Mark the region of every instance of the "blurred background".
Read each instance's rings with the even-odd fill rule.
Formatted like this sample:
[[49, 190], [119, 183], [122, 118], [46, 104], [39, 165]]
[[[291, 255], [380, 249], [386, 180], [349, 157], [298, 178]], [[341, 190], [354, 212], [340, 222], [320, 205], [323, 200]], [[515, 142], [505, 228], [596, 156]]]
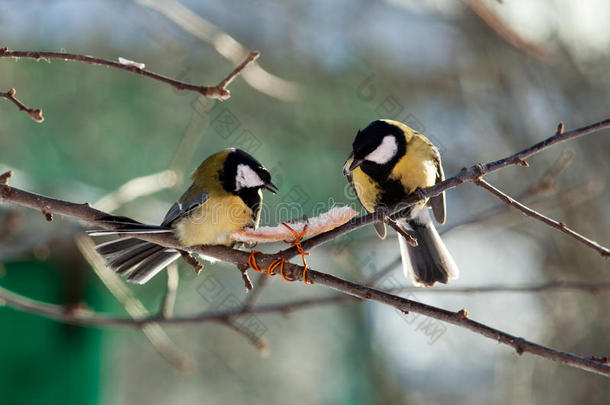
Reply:
[[[229, 86], [233, 97], [222, 103], [126, 72], [74, 62], [0, 59], [0, 92], [13, 87], [25, 105], [43, 108], [46, 120], [39, 125], [6, 100], [0, 100], [0, 171], [14, 170], [12, 185], [69, 201], [97, 203], [100, 208], [156, 224], [185, 187], [190, 173], [207, 155], [231, 145], [249, 151], [269, 169], [281, 193], [265, 196], [264, 226], [304, 214], [311, 216], [339, 203], [360, 209], [341, 172], [356, 131], [377, 118], [399, 119], [428, 136], [441, 149], [446, 175], [456, 174], [462, 167], [507, 156], [553, 134], [560, 120], [570, 129], [609, 118], [610, 4], [604, 1], [537, 0], [528, 2], [475, 0], [237, 1], [19, 1], [1, 0], [0, 5], [0, 46], [16, 50], [40, 50], [88, 54], [114, 60], [121, 57], [147, 64], [146, 69], [192, 83], [216, 85], [252, 50], [261, 50], [259, 65], [251, 66]], [[379, 304], [351, 302], [237, 319], [232, 327], [216, 324], [152, 327], [143, 331], [117, 327], [95, 328], [72, 326], [0, 307], [0, 403], [125, 404], [168, 403], [336, 404], [531, 403], [542, 404], [607, 403], [610, 384], [602, 377], [515, 351], [471, 332], [421, 316], [400, 314]], [[565, 235], [505, 209], [487, 192], [467, 184], [448, 192], [448, 224], [439, 228], [462, 273], [449, 287], [533, 285], [558, 280], [608, 282], [608, 261]], [[145, 286], [127, 286], [86, 255], [92, 248], [75, 221], [57, 216], [49, 223], [39, 212], [0, 204], [0, 285], [25, 296], [74, 308], [84, 306], [122, 318], [157, 313], [165, 293], [167, 277], [164, 271]], [[433, 290], [407, 289], [402, 295], [453, 311], [466, 307], [472, 319], [551, 347], [588, 356], [610, 354], [610, 293], [576, 291], [445, 293]], [[490, 183], [606, 246], [609, 242], [609, 140], [606, 131], [554, 147], [528, 160], [530, 168], [511, 167], [488, 176]], [[386, 289], [409, 285], [397, 263], [398, 249], [394, 236], [380, 242], [369, 226], [310, 252], [310, 266], [361, 284], [381, 273], [377, 286]], [[199, 276], [181, 262], [175, 314], [184, 315], [235, 307], [247, 298], [240, 275], [227, 263], [208, 264]], [[260, 304], [333, 296], [332, 290], [274, 279], [261, 291]]]

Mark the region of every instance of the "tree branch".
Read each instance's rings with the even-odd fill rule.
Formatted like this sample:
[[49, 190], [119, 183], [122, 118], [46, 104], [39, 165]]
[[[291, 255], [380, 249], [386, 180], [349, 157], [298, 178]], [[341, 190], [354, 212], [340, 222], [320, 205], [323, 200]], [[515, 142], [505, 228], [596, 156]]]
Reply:
[[565, 224], [545, 216], [530, 208], [513, 199], [509, 196], [485, 181], [485, 180], [481, 178], [475, 181], [475, 184], [485, 189], [508, 205], [517, 209], [526, 215], [539, 221], [568, 235], [584, 245], [599, 252], [604, 258], [610, 257], [610, 250], [568, 228]]
[[[548, 195], [553, 192], [557, 191], [556, 183], [559, 176], [573, 161], [574, 153], [572, 149], [566, 149], [554, 163], [539, 179], [528, 186], [518, 194], [517, 199], [528, 202], [535, 197], [542, 194]], [[457, 222], [442, 227], [439, 231], [440, 234], [445, 234], [459, 227], [476, 223], [484, 222], [505, 213], [510, 210], [510, 206], [503, 203], [498, 203], [497, 205], [467, 218], [462, 218]], [[574, 191], [562, 192], [560, 197], [576, 193], [578, 195], [585, 198], [591, 198], [598, 190], [593, 187], [585, 186], [585, 188], [579, 187]], [[569, 197], [567, 203], [571, 205], [575, 203]], [[538, 202], [537, 205], [542, 205]]]
[[252, 345], [259, 351], [262, 356], [268, 355], [269, 351], [269, 347], [267, 342], [264, 338], [257, 336], [247, 329], [237, 324], [231, 317], [227, 317], [225, 321], [219, 322], [224, 325], [230, 329], [241, 335], [248, 340], [248, 342]]
[[114, 191], [100, 198], [94, 205], [99, 210], [110, 212], [114, 211], [125, 204], [141, 197], [156, 193], [162, 190], [173, 187], [179, 182], [179, 175], [175, 171], [169, 170], [165, 170], [160, 172], [131, 179], [119, 187]]
[[39, 123], [43, 122], [44, 120], [43, 114], [41, 109], [37, 108], [29, 108], [15, 97], [16, 91], [13, 87], [6, 92], [0, 92], [0, 96], [7, 99], [12, 102], [17, 106], [20, 111], [24, 111], [35, 121]]
[[521, 36], [511, 27], [500, 18], [486, 2], [479, 0], [461, 0], [467, 6], [491, 29], [501, 38], [514, 48], [542, 62], [549, 62], [555, 57], [555, 53], [552, 49], [545, 45], [540, 43], [535, 43], [525, 39]]
[[186, 90], [195, 92], [207, 97], [222, 100], [227, 100], [230, 96], [230, 91], [226, 88], [235, 77], [248, 65], [254, 61], [259, 57], [260, 53], [255, 51], [250, 53], [241, 64], [216, 86], [209, 86], [195, 85], [177, 80], [141, 68], [136, 63], [123, 61], [123, 63], [85, 55], [56, 52], [20, 51], [9, 50], [5, 47], [0, 49], [0, 57], [43, 59], [58, 59], [76, 61], [96, 65], [102, 65], [126, 71], [153, 79], [170, 85], [179, 90]]
[[164, 318], [168, 318], [173, 316], [179, 281], [179, 276], [178, 267], [175, 261], [169, 265], [168, 265], [166, 274], [167, 278], [166, 289], [160, 313]]
[[[308, 280], [349, 294], [356, 298], [384, 303], [403, 312], [416, 312], [452, 324], [460, 326], [514, 348], [519, 355], [525, 352], [598, 374], [610, 377], [610, 365], [594, 357], [588, 358], [546, 347], [506, 333], [469, 319], [465, 310], [455, 312], [449, 311], [413, 301], [344, 280], [309, 269]], [[23, 297], [0, 287], [0, 298], [13, 307], [28, 312], [70, 323], [95, 326], [120, 326], [138, 328], [152, 322], [160, 324], [196, 324], [211, 322], [226, 324], [228, 318], [255, 312], [241, 308], [233, 310], [214, 312], [206, 312], [198, 315], [161, 319], [154, 317], [139, 319], [112, 318], [81, 309], [69, 312], [62, 306], [42, 302]], [[260, 306], [255, 310], [258, 314], [280, 312], [285, 313], [298, 307], [312, 306], [312, 300], [295, 303], [289, 308], [285, 304]], [[326, 299], [335, 302], [335, 296]], [[341, 297], [346, 300], [354, 298], [348, 297]], [[318, 303], [325, 299], [316, 299]]]
[[[209, 44], [222, 56], [231, 62], [236, 63], [244, 57], [248, 52], [247, 48], [230, 35], [197, 14], [177, 0], [135, 0], [140, 4], [156, 11], [196, 38]], [[269, 96], [285, 101], [296, 101], [299, 96], [300, 86], [292, 82], [280, 78], [266, 71], [257, 62], [243, 74], [244, 81], [253, 88]]]
[[[465, 310], [453, 312], [403, 298], [365, 286], [359, 285], [309, 268], [307, 272], [308, 282], [322, 285], [362, 299], [376, 301], [393, 307], [403, 312], [415, 312], [462, 327], [512, 347], [520, 354], [526, 352], [578, 368], [610, 377], [610, 366], [597, 360], [551, 349], [495, 329], [469, 319]], [[134, 320], [112, 318], [81, 310], [66, 313], [63, 307], [42, 303], [22, 297], [0, 288], [0, 297], [16, 308], [68, 322], [96, 325], [117, 325], [139, 327], [151, 322], [164, 323], [197, 323], [209, 321], [222, 322], [228, 317], [247, 313], [247, 307], [228, 312], [208, 313], [191, 316], [163, 319], [152, 317]], [[462, 170], [459, 174], [429, 188], [421, 190], [390, 209], [391, 214], [421, 200], [468, 181], [477, 182], [482, 175], [514, 164], [527, 165], [524, 159], [558, 143], [610, 127], [610, 119], [564, 133], [561, 124], [556, 134], [520, 152], [500, 160]], [[0, 185], [0, 196], [3, 200], [40, 210], [70, 216], [107, 229], [114, 229], [110, 224], [96, 223], [97, 219], [107, 215], [103, 212], [92, 208], [87, 204], [77, 204], [46, 197], [5, 185]], [[248, 263], [249, 253], [221, 246], [206, 246], [182, 247], [172, 234], [143, 234], [133, 236], [167, 247], [205, 255], [243, 267]], [[308, 250], [340, 235], [375, 221], [383, 220], [384, 213], [371, 214], [357, 218], [338, 228], [313, 237], [302, 243], [302, 249]], [[274, 254], [258, 254], [257, 261], [262, 269], [278, 258], [292, 258], [299, 253], [297, 249], [291, 248]], [[304, 267], [289, 263], [284, 263], [284, 274], [290, 279], [303, 281]], [[258, 311], [265, 312], [265, 307], [259, 307]]]
[[[138, 319], [151, 316], [149, 312], [143, 304], [132, 292], [125, 284], [118, 275], [105, 266], [104, 261], [96, 251], [95, 246], [90, 238], [81, 233], [75, 239], [75, 243], [83, 256], [94, 270], [108, 290], [124, 307], [126, 311], [132, 319]], [[195, 370], [196, 364], [192, 357], [182, 351], [170, 338], [161, 326], [157, 322], [152, 322], [145, 325], [140, 329], [158, 353], [177, 369], [185, 373], [190, 373]]]

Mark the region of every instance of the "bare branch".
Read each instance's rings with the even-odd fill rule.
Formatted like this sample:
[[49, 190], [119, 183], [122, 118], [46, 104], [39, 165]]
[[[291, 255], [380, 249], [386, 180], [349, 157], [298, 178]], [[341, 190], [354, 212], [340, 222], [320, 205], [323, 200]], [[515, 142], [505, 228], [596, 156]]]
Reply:
[[200, 274], [204, 267], [193, 255], [188, 252], [184, 250], [179, 250], [179, 252], [182, 258], [186, 263], [192, 267], [196, 275]]
[[163, 304], [160, 312], [163, 317], [166, 318], [173, 316], [174, 309], [177, 292], [179, 281], [179, 276], [178, 267], [175, 261], [168, 265], [166, 273], [167, 273], [167, 279], [166, 290], [165, 295], [163, 300]]
[[[510, 286], [504, 285], [498, 285], [471, 287], [450, 287], [435, 289], [419, 289], [418, 292], [429, 293], [464, 293], [468, 294], [473, 293], [495, 293], [499, 292], [514, 293], [533, 293], [555, 291], [563, 292], [570, 291], [574, 291], [585, 292], [593, 294], [598, 294], [602, 292], [610, 292], [610, 282], [603, 281], [589, 282], [559, 280], [542, 283]], [[412, 287], [407, 287], [400, 290], [407, 291]]]
[[56, 52], [18, 51], [9, 50], [6, 48], [0, 48], [0, 57], [43, 59], [58, 59], [76, 61], [96, 65], [102, 65], [126, 71], [153, 79], [170, 85], [179, 90], [186, 90], [195, 92], [207, 97], [222, 100], [227, 100], [230, 96], [230, 92], [226, 88], [236, 75], [238, 75], [249, 64], [256, 60], [260, 54], [252, 51], [240, 65], [216, 86], [209, 86], [195, 85], [170, 78], [141, 68], [133, 63], [123, 63], [85, 55]]
[[218, 84], [218, 87], [225, 88], [238, 76], [240, 72], [244, 70], [246, 66], [255, 61], [260, 56], [260, 52], [254, 51], [249, 53], [245, 60], [238, 65], [227, 77]]
[[610, 257], [610, 250], [568, 228], [564, 223], [557, 221], [545, 216], [530, 208], [513, 199], [481, 178], [474, 181], [477, 185], [485, 189], [506, 203], [506, 204], [519, 210], [526, 215], [540, 221], [553, 228], [557, 229], [573, 238], [588, 247], [597, 251], [605, 258]]
[[257, 279], [256, 284], [252, 290], [247, 296], [243, 308], [247, 310], [251, 310], [254, 306], [260, 297], [264, 289], [269, 283], [273, 279], [265, 274], [260, 274]]
[[[580, 292], [589, 293], [595, 295], [603, 293], [610, 293], [610, 282], [604, 281], [588, 282], [559, 280], [536, 284], [508, 285], [496, 285], [465, 287], [424, 288], [411, 286], [402, 286], [389, 289], [385, 292], [392, 293], [398, 293], [415, 292], [418, 294], [455, 294], [520, 293], [565, 292]], [[289, 313], [298, 310], [303, 310], [308, 308], [332, 304], [339, 304], [362, 301], [359, 297], [343, 294], [337, 294], [332, 296], [301, 299], [273, 305], [273, 312], [266, 306], [258, 306], [250, 310], [249, 313], [270, 313], [274, 312], [283, 313]], [[370, 286], [375, 284], [377, 280], [366, 283]], [[398, 263], [393, 266], [387, 268], [393, 269]], [[386, 273], [384, 270], [379, 273]]]
[[123, 205], [140, 197], [152, 194], [165, 189], [170, 188], [177, 184], [179, 175], [171, 170], [165, 170], [160, 172], [135, 178], [128, 181], [122, 185], [115, 191], [104, 196], [93, 205], [100, 210], [110, 212], [114, 211]]
[[[400, 255], [399, 255], [381, 270], [377, 272], [366, 281], [366, 286], [374, 286], [382, 279], [393, 270], [402, 263], [402, 259]], [[419, 291], [422, 289], [418, 287]]]
[[[559, 176], [573, 161], [574, 153], [572, 149], [566, 149], [554, 163], [543, 175], [540, 179], [531, 184], [518, 195], [517, 199], [526, 201], [526, 202], [541, 194], [547, 194], [557, 191], [556, 183]], [[484, 211], [466, 218], [462, 217], [459, 221], [442, 227], [439, 232], [445, 234], [461, 226], [484, 222], [493, 218], [497, 221], [500, 216], [510, 210], [510, 206], [500, 203]], [[568, 191], [561, 192], [560, 198], [570, 205], [576, 205], [591, 198], [600, 192], [599, 187], [593, 187], [591, 184]], [[549, 208], [548, 202], [544, 203], [540, 202], [533, 202], [534, 207], [544, 205], [544, 208]], [[572, 198], [575, 194], [578, 198]], [[595, 181], [593, 185], [598, 184]]]
[[482, 0], [461, 0], [467, 6], [490, 28], [501, 38], [514, 48], [542, 62], [548, 62], [554, 58], [554, 51], [547, 46], [542, 44], [534, 43], [523, 38], [511, 27], [507, 24]]
[[[236, 63], [244, 58], [249, 53], [246, 47], [234, 38], [197, 14], [177, 0], [137, 0], [138, 3], [156, 11], [196, 38], [213, 46], [217, 52], [232, 63]], [[266, 71], [258, 63], [254, 63], [251, 68], [244, 72], [243, 78], [251, 87], [269, 96], [285, 101], [294, 101], [298, 99], [300, 87], [294, 83], [280, 78]]]
[[[308, 282], [325, 286], [362, 299], [379, 302], [393, 307], [403, 312], [415, 312], [462, 327], [512, 347], [519, 353], [528, 352], [545, 358], [606, 376], [610, 376], [610, 366], [599, 361], [556, 350], [519, 338], [469, 319], [465, 310], [454, 312], [413, 301], [310, 269], [306, 273]], [[134, 320], [112, 318], [101, 316], [85, 310], [77, 310], [66, 313], [64, 307], [36, 302], [0, 288], [0, 297], [16, 308], [68, 322], [95, 325], [116, 325], [140, 327], [149, 323], [179, 323], [224, 322], [229, 317], [247, 313], [247, 309], [239, 309], [217, 313], [207, 313], [191, 316], [162, 319], [155, 317]], [[484, 174], [512, 165], [526, 165], [524, 159], [557, 143], [610, 127], [610, 119], [564, 133], [561, 126], [555, 135], [520, 152], [503, 159], [483, 165], [476, 165], [437, 185], [420, 191], [394, 207], [390, 207], [390, 214], [467, 181], [476, 182]], [[5, 185], [0, 185], [0, 196], [3, 200], [37, 209], [44, 207], [47, 211], [65, 215], [89, 222], [104, 228], [113, 229], [111, 224], [97, 223], [96, 219], [106, 216], [104, 212], [96, 210], [85, 204], [75, 204], [38, 195]], [[204, 255], [235, 264], [243, 274], [248, 262], [249, 253], [220, 246], [203, 246], [183, 247], [172, 234], [143, 234], [133, 236], [167, 247]], [[340, 227], [309, 239], [302, 243], [302, 249], [308, 250], [340, 235], [376, 221], [383, 220], [383, 215], [376, 213], [357, 218]], [[256, 259], [260, 267], [265, 268], [278, 259], [289, 259], [299, 254], [299, 249], [291, 248], [274, 254], [259, 254]], [[286, 262], [283, 267], [284, 274], [290, 279], [302, 281], [305, 269], [301, 266]], [[265, 307], [259, 307], [258, 311], [265, 312]], [[273, 273], [280, 272], [277, 266]]]
[[[7, 99], [12, 102], [17, 106], [20, 111], [24, 111], [35, 121], [41, 124], [44, 120], [43, 114], [41, 109], [37, 108], [29, 108], [15, 97], [16, 91], [13, 87], [6, 92], [0, 92], [0, 96]], [[1, 49], [0, 52], [1, 55]]]
[[246, 328], [239, 326], [234, 320], [227, 318], [226, 321], [220, 323], [226, 326], [230, 329], [236, 332], [246, 338], [250, 344], [251, 344], [259, 351], [262, 356], [268, 355], [269, 351], [269, 347], [267, 342], [264, 338], [257, 336], [250, 331]]
[[528, 198], [535, 195], [552, 191], [555, 191], [557, 180], [561, 173], [572, 164], [574, 157], [574, 151], [571, 149], [565, 149], [560, 156], [555, 162], [544, 174], [540, 179], [532, 184], [518, 196], [518, 199]]
[[409, 245], [414, 246], [418, 246], [418, 242], [416, 238], [406, 232], [392, 219], [388, 217], [384, 218], [384, 222], [385, 222], [398, 233], [403, 236]]
[[[106, 267], [104, 261], [95, 250], [95, 247], [90, 238], [80, 233], [75, 239], [76, 244], [83, 256], [92, 267], [100, 279], [113, 296], [123, 305], [126, 311], [134, 320], [149, 317], [150, 313], [142, 303], [133, 294], [130, 289], [126, 287], [120, 277]], [[158, 323], [152, 322], [142, 326], [142, 331], [159, 354], [175, 367], [182, 372], [189, 373], [195, 370], [195, 363], [193, 359], [182, 351], [177, 347]]]
[[[308, 270], [308, 280], [349, 294], [360, 299], [371, 300], [389, 305], [403, 312], [415, 312], [462, 327], [514, 348], [519, 355], [525, 352], [598, 374], [610, 377], [610, 365], [593, 357], [587, 358], [570, 353], [558, 351], [503, 332], [469, 319], [464, 310], [453, 312], [413, 301], [344, 280], [312, 270]], [[11, 292], [0, 287], [0, 298], [14, 308], [70, 323], [98, 326], [124, 326], [138, 328], [151, 322], [166, 324], [198, 324], [208, 322], [226, 323], [227, 318], [249, 313], [250, 311], [239, 309], [220, 312], [208, 312], [194, 316], [160, 319], [156, 317], [136, 320], [103, 316], [84, 309], [67, 312], [64, 307], [33, 300]], [[257, 313], [286, 312], [296, 309], [297, 305], [293, 304], [292, 308], [288, 308], [283, 304], [257, 307]], [[299, 277], [298, 270], [292, 277]], [[319, 303], [323, 299], [316, 299]], [[311, 304], [301, 304], [306, 306]]]

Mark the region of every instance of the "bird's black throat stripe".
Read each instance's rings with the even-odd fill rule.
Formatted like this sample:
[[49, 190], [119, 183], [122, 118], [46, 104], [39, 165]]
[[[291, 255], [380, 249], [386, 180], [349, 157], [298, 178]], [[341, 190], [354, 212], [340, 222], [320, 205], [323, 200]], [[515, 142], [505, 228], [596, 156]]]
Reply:
[[252, 211], [252, 217], [255, 222], [258, 217], [258, 214], [262, 207], [262, 197], [259, 189], [248, 188], [239, 191], [235, 194], [241, 198], [244, 202]]

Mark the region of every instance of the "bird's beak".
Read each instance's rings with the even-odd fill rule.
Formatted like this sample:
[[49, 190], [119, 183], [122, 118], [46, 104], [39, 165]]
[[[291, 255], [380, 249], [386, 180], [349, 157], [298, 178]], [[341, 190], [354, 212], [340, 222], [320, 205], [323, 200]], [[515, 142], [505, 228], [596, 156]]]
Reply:
[[349, 167], [349, 171], [351, 172], [352, 171], [361, 165], [364, 161], [364, 159], [356, 159], [355, 161], [354, 159]]
[[272, 183], [270, 182], [268, 183], [267, 183], [262, 187], [264, 188], [275, 194], [280, 190]]
[[343, 171], [343, 175], [347, 175], [362, 164], [364, 161], [364, 159], [354, 159], [352, 153], [348, 159], [344, 166]]

